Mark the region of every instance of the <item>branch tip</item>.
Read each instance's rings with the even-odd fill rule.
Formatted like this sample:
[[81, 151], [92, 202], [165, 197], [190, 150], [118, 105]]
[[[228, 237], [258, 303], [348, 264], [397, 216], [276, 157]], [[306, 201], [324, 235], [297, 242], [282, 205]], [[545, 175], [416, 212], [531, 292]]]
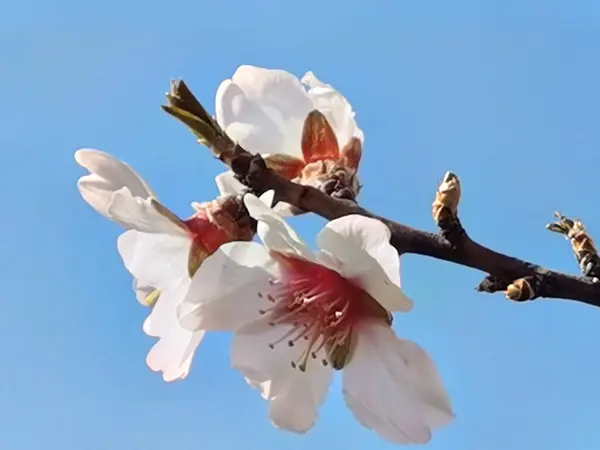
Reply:
[[559, 220], [545, 226], [550, 231], [564, 235], [566, 239], [570, 241], [574, 253], [579, 264], [580, 269], [585, 276], [592, 277], [596, 277], [600, 276], [600, 258], [595, 243], [583, 224], [579, 219], [571, 219], [563, 215], [559, 212], [555, 212], [555, 216]]
[[458, 217], [458, 210], [461, 194], [461, 185], [458, 176], [448, 170], [445, 175], [441, 183], [438, 188], [435, 199], [432, 206], [432, 215], [438, 226], [442, 235], [451, 243], [456, 246], [458, 245], [466, 233]]
[[503, 291], [507, 289], [510, 283], [507, 282], [499, 278], [492, 275], [488, 275], [482, 281], [475, 289], [479, 292], [493, 293]]

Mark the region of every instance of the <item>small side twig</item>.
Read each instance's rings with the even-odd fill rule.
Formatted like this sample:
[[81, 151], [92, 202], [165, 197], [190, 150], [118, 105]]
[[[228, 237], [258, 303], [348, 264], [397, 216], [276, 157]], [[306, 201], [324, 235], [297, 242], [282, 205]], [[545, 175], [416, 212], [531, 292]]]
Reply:
[[585, 276], [600, 278], [600, 258], [594, 242], [592, 238], [581, 221], [577, 219], [572, 220], [556, 211], [555, 216], [560, 220], [549, 224], [545, 227], [550, 231], [564, 235], [566, 239], [570, 241], [574, 253], [578, 262], [580, 269]]

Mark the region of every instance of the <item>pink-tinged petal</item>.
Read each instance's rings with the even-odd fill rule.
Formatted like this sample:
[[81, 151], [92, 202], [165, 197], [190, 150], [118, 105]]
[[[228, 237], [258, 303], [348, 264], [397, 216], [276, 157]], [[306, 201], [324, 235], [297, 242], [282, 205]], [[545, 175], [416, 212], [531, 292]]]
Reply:
[[[417, 371], [406, 364], [414, 355], [405, 355], [402, 342], [398, 340], [390, 327], [376, 322], [364, 325], [357, 330], [356, 345], [352, 359], [344, 370], [343, 381], [343, 391], [346, 402], [356, 418], [363, 426], [373, 430], [383, 438], [398, 444], [425, 444], [431, 439], [433, 429], [452, 420], [454, 414], [443, 405], [433, 405], [423, 382], [418, 380]], [[431, 392], [436, 392], [438, 387], [434, 382]]]
[[338, 141], [334, 131], [325, 116], [319, 110], [313, 110], [307, 116], [304, 123], [302, 135], [302, 150], [305, 163], [309, 163], [325, 160], [337, 160], [340, 155]]
[[126, 163], [105, 152], [91, 149], [81, 149], [75, 152], [75, 159], [77, 163], [88, 170], [91, 174], [81, 177], [78, 181], [78, 188], [83, 198], [99, 213], [110, 219], [115, 219], [109, 215], [107, 210], [113, 194], [123, 188], [127, 188], [132, 196], [144, 199], [157, 196], [145, 181]]
[[413, 306], [412, 300], [405, 295], [401, 288], [400, 277], [400, 265], [398, 253], [389, 242], [391, 234], [388, 227], [380, 221], [359, 215], [349, 215], [329, 222], [317, 236], [317, 244], [320, 249], [334, 256], [341, 264], [340, 274], [354, 280], [385, 308], [389, 311], [410, 311]]
[[258, 221], [257, 230], [257, 234], [268, 249], [286, 254], [293, 254], [308, 260], [314, 260], [314, 254], [306, 244], [286, 221], [263, 202], [254, 195], [246, 195], [243, 199], [251, 217]]
[[119, 252], [127, 269], [140, 284], [164, 290], [177, 286], [183, 278], [187, 278], [187, 271], [188, 259], [191, 241], [187, 236], [173, 236], [164, 234], [144, 233], [134, 230], [130, 230], [119, 236], [117, 244]]
[[313, 104], [313, 108], [317, 109], [324, 114], [335, 132], [340, 146], [345, 146], [351, 138], [355, 137], [364, 143], [364, 135], [361, 129], [357, 125], [355, 118], [355, 114], [350, 104], [347, 99], [330, 85], [322, 82], [315, 76], [313, 72], [307, 72], [302, 79], [302, 83], [310, 87], [308, 95]]
[[259, 316], [259, 310], [269, 305], [268, 299], [259, 297], [259, 292], [269, 285], [269, 281], [277, 267], [263, 246], [253, 242], [234, 242], [226, 244], [205, 260], [192, 279], [190, 287], [182, 304], [178, 309], [179, 322], [182, 327], [191, 330], [227, 330], [234, 331], [241, 326]]
[[154, 371], [163, 373], [163, 379], [168, 382], [186, 378], [189, 373], [195, 352], [203, 338], [205, 333], [204, 331], [192, 332], [178, 328], [173, 328], [155, 344], [147, 355], [146, 361], [149, 368]]

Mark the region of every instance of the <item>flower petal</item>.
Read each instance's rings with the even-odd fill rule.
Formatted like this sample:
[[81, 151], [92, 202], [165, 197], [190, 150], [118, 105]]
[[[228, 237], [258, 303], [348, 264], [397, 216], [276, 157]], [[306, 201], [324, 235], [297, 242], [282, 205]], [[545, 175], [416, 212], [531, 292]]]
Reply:
[[235, 195], [247, 190], [247, 187], [236, 178], [233, 172], [228, 171], [218, 175], [215, 179], [216, 184], [221, 196]]
[[308, 97], [305, 89], [299, 79], [290, 73], [280, 69], [269, 69], [246, 65], [242, 65], [237, 69], [232, 78], [233, 82], [240, 87], [249, 99], [259, 101], [263, 105], [276, 111], [286, 121], [292, 117], [304, 119], [312, 107], [311, 101]]
[[178, 327], [174, 327], [169, 330], [152, 348], [148, 354], [146, 360], [147, 364], [151, 370], [163, 373], [163, 379], [167, 382], [185, 378], [189, 373], [195, 352], [203, 338], [205, 333], [204, 331], [191, 332]]
[[300, 140], [304, 119], [312, 108], [312, 104], [299, 80], [291, 74], [282, 70], [261, 68], [245, 65], [238, 68], [231, 80], [223, 82], [217, 94], [217, 119], [231, 137], [252, 153], [288, 154], [301, 159]]
[[82, 177], [78, 181], [78, 188], [83, 198], [98, 212], [108, 218], [113, 219], [106, 213], [113, 193], [126, 186], [134, 197], [148, 198], [157, 196], [149, 186], [129, 165], [109, 154], [98, 150], [90, 149], [80, 149], [75, 152], [75, 159], [78, 164], [89, 170], [90, 174]]
[[341, 275], [355, 280], [388, 311], [410, 311], [413, 306], [413, 301], [402, 292], [400, 280], [400, 265], [398, 253], [389, 242], [391, 233], [388, 227], [378, 220], [358, 215], [349, 215], [329, 222], [317, 236], [317, 244], [320, 249], [332, 255], [342, 263]]
[[[373, 322], [364, 325], [358, 330], [356, 348], [348, 366], [344, 369], [343, 392], [346, 402], [358, 421], [364, 426], [373, 430], [384, 438], [398, 444], [417, 443], [423, 444], [431, 439], [432, 429], [450, 421], [453, 417], [451, 410], [430, 404], [430, 397], [425, 395], [427, 387], [417, 379], [416, 373], [406, 363], [407, 357], [403, 354], [402, 341], [398, 340], [390, 327], [377, 322]], [[437, 391], [435, 383], [432, 390]]]
[[364, 135], [361, 129], [357, 125], [355, 118], [355, 114], [348, 100], [330, 85], [322, 82], [315, 76], [313, 72], [307, 72], [302, 78], [301, 82], [310, 87], [308, 94], [315, 108], [325, 115], [335, 132], [340, 146], [345, 146], [352, 137], [356, 137], [364, 142]]
[[161, 337], [166, 336], [172, 329], [179, 328], [177, 312], [179, 306], [183, 301], [189, 289], [191, 281], [189, 278], [183, 278], [176, 284], [169, 288], [162, 291], [150, 313], [144, 322], [143, 327], [144, 332], [149, 335], [155, 337]]
[[129, 230], [119, 236], [117, 243], [119, 252], [127, 269], [140, 284], [163, 290], [176, 287], [183, 279], [188, 277], [187, 266], [191, 240], [188, 236], [174, 236], [165, 234], [143, 233], [136, 230]]
[[325, 400], [333, 375], [332, 369], [322, 363], [326, 356], [323, 350], [319, 351], [314, 359], [310, 358], [305, 372], [293, 367], [291, 363], [299, 361], [305, 348], [301, 345], [290, 347], [285, 339], [281, 340], [292, 328], [288, 325], [269, 325], [268, 320], [261, 318], [237, 330], [231, 349], [232, 366], [243, 373], [250, 385], [260, 389], [262, 396], [270, 401], [269, 413], [274, 426], [299, 433], [307, 432], [315, 423], [319, 408]]
[[275, 122], [271, 116], [261, 107], [260, 102], [249, 98], [241, 88], [230, 80], [226, 80], [219, 86], [216, 96], [216, 117], [217, 121], [230, 137], [251, 153], [278, 153], [284, 151], [284, 131], [280, 122]]
[[283, 253], [296, 255], [312, 261], [315, 257], [310, 249], [287, 222], [262, 201], [253, 195], [248, 194], [244, 196], [244, 204], [248, 210], [251, 217], [258, 221], [257, 234], [268, 249], [272, 251], [277, 251]]
[[171, 213], [171, 218], [162, 213], [167, 208], [161, 207], [160, 213], [157, 207], [159, 204], [152, 198], [143, 199], [139, 197], [134, 197], [130, 191], [126, 188], [122, 188], [113, 194], [107, 208], [107, 213], [109, 217], [120, 223], [127, 228], [149, 233], [163, 233], [175, 235], [187, 235], [186, 231], [182, 223], [177, 223], [174, 219], [175, 216]]
[[[316, 422], [318, 415], [318, 410], [325, 400], [333, 378], [333, 371], [319, 362], [315, 362], [314, 367], [308, 369], [304, 372], [290, 367], [285, 369], [269, 383], [268, 397], [270, 402], [269, 413], [272, 422], [276, 427], [299, 433], [303, 433], [311, 429]], [[317, 358], [321, 358], [325, 355], [317, 355]]]
[[179, 322], [182, 327], [191, 330], [234, 330], [258, 317], [260, 308], [271, 305], [266, 298], [258, 297], [259, 291], [264, 291], [276, 266], [264, 247], [256, 242], [231, 242], [223, 245], [212, 255], [205, 260], [194, 276], [184, 301], [178, 310]]
[[415, 383], [415, 387], [419, 392], [423, 401], [428, 405], [427, 412], [427, 422], [433, 428], [442, 427], [449, 423], [454, 417], [452, 410], [451, 402], [435, 363], [426, 351], [415, 342], [398, 338], [397, 353], [403, 360], [410, 371]]

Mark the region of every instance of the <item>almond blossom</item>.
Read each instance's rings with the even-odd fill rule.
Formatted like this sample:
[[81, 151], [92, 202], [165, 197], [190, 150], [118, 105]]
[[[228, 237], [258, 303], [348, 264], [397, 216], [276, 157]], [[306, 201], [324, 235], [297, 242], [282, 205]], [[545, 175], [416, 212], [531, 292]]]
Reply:
[[386, 439], [400, 444], [429, 442], [433, 430], [446, 424], [454, 418], [449, 399], [435, 365], [427, 353], [414, 342], [398, 338], [392, 329], [392, 312], [409, 312], [414, 304], [401, 289], [399, 256], [390, 243], [390, 231], [381, 221], [353, 214], [329, 222], [317, 237], [318, 252], [313, 252], [286, 222], [269, 208], [273, 197], [272, 190], [259, 199], [249, 193], [243, 198], [250, 215], [258, 221], [257, 233], [264, 245], [254, 242], [237, 242], [224, 245], [209, 259], [194, 278], [185, 299], [179, 308], [180, 325], [190, 330], [231, 330], [235, 332], [232, 348], [232, 363], [268, 401], [270, 418], [275, 426], [299, 433], [307, 432], [316, 422], [319, 407], [324, 403], [335, 370], [343, 370], [343, 394], [347, 405], [360, 423]]
[[[78, 188], [84, 199], [99, 213], [129, 230], [118, 237], [118, 249], [125, 266], [134, 278], [134, 287], [138, 301], [153, 308], [142, 327], [148, 335], [160, 338], [147, 355], [147, 364], [152, 370], [162, 372], [165, 382], [184, 378], [188, 375], [194, 354], [204, 335], [204, 330], [189, 331], [180, 327], [177, 320], [176, 309], [185, 296], [190, 285], [191, 278], [206, 258], [217, 250], [221, 244], [235, 240], [251, 240], [254, 234], [251, 221], [237, 197], [224, 197], [208, 203], [192, 205], [196, 211], [189, 219], [182, 220], [160, 203], [152, 189], [129, 165], [106, 153], [90, 149], [80, 149], [75, 154], [76, 161], [91, 173], [78, 179]], [[235, 216], [240, 215], [247, 220], [235, 221]]]
[[[250, 152], [262, 154], [268, 166], [281, 175], [297, 182], [319, 188], [330, 194], [335, 191], [339, 195], [355, 198], [359, 190], [357, 172], [362, 152], [364, 136], [355, 119], [355, 114], [346, 98], [329, 85], [322, 82], [311, 72], [306, 73], [301, 80], [286, 71], [243, 65], [238, 68], [232, 78], [222, 82], [216, 94], [216, 119], [230, 137]], [[217, 182], [221, 189], [228, 192], [241, 192], [243, 185], [235, 179], [231, 171], [217, 176]], [[293, 210], [288, 204], [278, 208], [280, 212], [288, 213]]]

